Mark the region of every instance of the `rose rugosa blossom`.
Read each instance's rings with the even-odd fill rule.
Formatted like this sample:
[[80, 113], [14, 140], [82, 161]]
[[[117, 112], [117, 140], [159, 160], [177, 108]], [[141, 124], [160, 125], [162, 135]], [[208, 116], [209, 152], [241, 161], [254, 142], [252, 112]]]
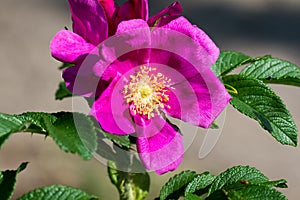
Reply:
[[[150, 170], [155, 170], [159, 175], [177, 168], [182, 160], [184, 149], [182, 137], [178, 129], [167, 120], [165, 116], [170, 116], [207, 129], [228, 103], [231, 98], [222, 84], [209, 68], [215, 62], [219, 54], [219, 49], [203, 31], [192, 25], [184, 18], [179, 16], [181, 12], [181, 6], [177, 2], [168, 7], [158, 14], [147, 21], [147, 18], [124, 21], [117, 21], [123, 17], [111, 18], [111, 22], [104, 21], [105, 16], [110, 16], [107, 7], [103, 2], [83, 0], [79, 1], [69, 0], [72, 13], [74, 32], [64, 30], [59, 32], [53, 39], [50, 46], [52, 55], [59, 60], [65, 62], [75, 63], [77, 65], [64, 71], [64, 78], [68, 87], [73, 93], [88, 97], [96, 93], [96, 100], [92, 107], [91, 114], [96, 118], [103, 129], [108, 132], [120, 135], [135, 134], [137, 138], [137, 150], [145, 167]], [[104, 28], [116, 26], [118, 24], [115, 32], [116, 36], [108, 37], [111, 28]], [[122, 9], [117, 8], [115, 13], [123, 13]], [[102, 42], [100, 46], [96, 48], [97, 42]], [[122, 16], [139, 16], [128, 14]], [[112, 0], [106, 2], [112, 5]], [[117, 54], [127, 49], [123, 54]], [[105, 83], [102, 88], [103, 78]], [[146, 12], [142, 11], [140, 16]]]
[[[211, 71], [210, 66], [218, 59], [219, 49], [203, 31], [189, 23], [184, 17], [179, 17], [159, 27], [152, 28], [143, 20], [132, 20], [121, 22], [118, 27], [115, 35], [116, 39], [112, 38], [100, 45], [102, 55], [101, 60], [94, 68], [95, 73], [99, 76], [105, 75], [113, 78], [110, 84], [93, 104], [91, 113], [97, 120], [105, 131], [120, 135], [135, 134], [138, 153], [145, 167], [150, 170], [155, 170], [159, 175], [177, 168], [182, 160], [184, 149], [182, 137], [177, 127], [170, 123], [166, 117], [170, 116], [184, 121], [193, 125], [208, 128], [228, 103], [231, 98], [221, 82]], [[120, 53], [124, 48], [128, 51]], [[110, 45], [115, 43], [119, 45]]]

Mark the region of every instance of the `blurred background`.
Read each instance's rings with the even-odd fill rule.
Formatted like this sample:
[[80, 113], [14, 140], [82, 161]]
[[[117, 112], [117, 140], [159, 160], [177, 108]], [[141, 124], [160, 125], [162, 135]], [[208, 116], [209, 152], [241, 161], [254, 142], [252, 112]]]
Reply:
[[[71, 20], [66, 0], [25, 0], [1, 0], [0, 13], [0, 112], [9, 113], [21, 113], [27, 111], [42, 111], [53, 112], [72, 109], [72, 100], [54, 101], [54, 94], [62, 75], [57, 68], [60, 63], [51, 58], [49, 51], [49, 42], [56, 32], [66, 26], [71, 28]], [[196, 24], [208, 33], [222, 50], [235, 50], [254, 56], [258, 56], [268, 54], [288, 60], [300, 66], [300, 0], [253, 0], [249, 1], [237, 0], [182, 0], [183, 13], [192, 23]], [[151, 173], [152, 181], [148, 200], [159, 195], [159, 188], [167, 181], [169, 177], [185, 169], [194, 170], [198, 172], [209, 171], [214, 174], [218, 174], [226, 169], [235, 165], [250, 165], [259, 169], [272, 180], [286, 178], [290, 187], [281, 191], [290, 199], [298, 199], [300, 195], [299, 187], [300, 183], [300, 149], [281, 145], [276, 141], [254, 121], [238, 113], [232, 107], [228, 106], [224, 125], [219, 141], [209, 155], [202, 159], [198, 157], [199, 150], [206, 133], [204, 130], [199, 130], [192, 144], [187, 150], [183, 163], [177, 171], [161, 176]], [[99, 196], [103, 199], [118, 199], [116, 190], [109, 182], [105, 166], [95, 159], [88, 161], [82, 161], [80, 157], [65, 153], [58, 148], [51, 138], [46, 139], [41, 135], [17, 134], [11, 136], [0, 152], [0, 169], [15, 169], [22, 161], [30, 161], [27, 169], [19, 175], [14, 198], [37, 187], [53, 184], [62, 184], [80, 188], [88, 192]], [[296, 123], [300, 128], [300, 89], [293, 87], [272, 85], [282, 98], [294, 117]], [[161, 1], [153, 0], [149, 2], [151, 16], [173, 2], [168, 0]]]

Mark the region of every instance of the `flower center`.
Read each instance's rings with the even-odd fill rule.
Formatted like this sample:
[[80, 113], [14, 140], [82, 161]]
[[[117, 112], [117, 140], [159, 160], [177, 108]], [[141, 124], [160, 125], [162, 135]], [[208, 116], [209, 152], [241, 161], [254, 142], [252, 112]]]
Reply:
[[165, 94], [171, 90], [169, 89], [175, 89], [170, 86], [171, 79], [167, 78], [163, 74], [159, 73], [154, 74], [153, 72], [156, 71], [156, 68], [147, 67], [145, 66], [141, 66], [139, 71], [135, 75], [131, 75], [129, 84], [125, 85], [123, 91], [124, 97], [127, 103], [131, 105], [131, 109], [134, 114], [138, 114], [146, 116], [149, 119], [154, 116], [155, 111], [159, 115], [159, 108], [166, 108], [170, 109], [170, 106], [165, 104], [169, 101], [169, 94]]
[[150, 96], [153, 92], [151, 88], [147, 85], [148, 86], [145, 86], [141, 88], [140, 88], [139, 92], [140, 92], [142, 98], [146, 98]]

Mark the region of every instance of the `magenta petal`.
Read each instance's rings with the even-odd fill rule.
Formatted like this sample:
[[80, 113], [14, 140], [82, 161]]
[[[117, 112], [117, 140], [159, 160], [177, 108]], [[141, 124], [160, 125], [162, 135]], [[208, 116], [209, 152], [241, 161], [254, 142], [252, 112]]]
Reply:
[[[140, 157], [145, 167], [149, 170], [155, 170], [157, 174], [162, 174], [171, 171], [175, 170], [181, 163], [184, 151], [184, 147], [182, 137], [178, 131], [177, 131], [168, 123], [160, 116], [157, 116], [149, 122], [143, 118], [139, 118], [135, 117], [135, 121], [138, 126], [136, 129], [138, 135], [137, 142], [137, 149]], [[140, 126], [144, 124], [144, 127]]]
[[114, 1], [115, 0], [98, 0], [105, 11], [106, 14], [108, 19], [107, 18], [108, 22], [111, 18], [112, 19], [113, 16], [116, 11], [119, 7]]
[[[118, 25], [118, 28], [116, 34], [130, 34], [128, 33], [134, 34], [134, 31], [132, 30], [141, 29], [145, 29], [144, 33], [147, 33], [145, 32], [146, 30], [150, 31], [150, 29], [148, 25], [144, 20], [138, 19], [132, 19], [134, 20], [130, 20], [122, 22]], [[146, 36], [145, 40], [147, 41], [149, 36], [149, 33], [148, 33], [144, 36]], [[135, 33], [135, 35], [142, 34], [142, 32], [137, 32], [139, 33]], [[141, 36], [138, 37], [141, 38]]]
[[[112, 48], [113, 46], [114, 50], [114, 51], [102, 48], [102, 52], [108, 51], [106, 52], [113, 52], [115, 53], [114, 58], [117, 58], [124, 55], [124, 54], [141, 49], [149, 48], [151, 41], [151, 34], [150, 29], [148, 25], [144, 20], [138, 19], [135, 19], [131, 20], [122, 22], [119, 24], [116, 32], [116, 36], [112, 37], [106, 41], [105, 42], [104, 47]], [[117, 44], [119, 45], [114, 45]]]
[[[116, 60], [110, 64], [105, 62], [104, 63], [104, 59], [98, 62], [94, 69], [95, 74], [102, 78], [102, 79], [107, 80], [112, 77], [115, 77], [117, 73], [123, 74], [130, 73], [136, 73], [137, 69], [138, 71], [140, 66], [147, 64], [149, 59], [149, 55], [150, 53], [148, 49], [141, 49], [143, 50], [132, 51], [121, 56]], [[104, 68], [105, 70], [102, 69]]]
[[[192, 38], [188, 33], [185, 34], [178, 31], [162, 27], [164, 28], [153, 28], [151, 36], [151, 52], [150, 63], [156, 63], [165, 64], [172, 67], [180, 68], [184, 71], [189, 72], [182, 63], [187, 63], [190, 65], [194, 66], [195, 69], [200, 72], [204, 70], [209, 68], [215, 62], [214, 57], [207, 50], [206, 46], [204, 46], [197, 41]], [[185, 24], [178, 23], [177, 26], [185, 26]], [[178, 20], [176, 19], [169, 23], [170, 24]], [[176, 63], [178, 61], [181, 63]], [[210, 45], [214, 45], [213, 43]]]
[[108, 37], [108, 26], [104, 10], [98, 1], [99, 0], [69, 0], [69, 3], [72, 15], [73, 25], [73, 31], [83, 37], [86, 41], [95, 45], [96, 46]]
[[[208, 128], [215, 119], [226, 106], [231, 98], [221, 82], [213, 73], [210, 68], [204, 66], [198, 65], [195, 66], [180, 56], [172, 53], [161, 50], [152, 50], [151, 55], [151, 63], [157, 63], [152, 65], [156, 67], [158, 72], [162, 73], [167, 77], [171, 79], [170, 83], [173, 88], [167, 93], [169, 96], [169, 101], [165, 104], [171, 107], [169, 108], [165, 106], [164, 112], [173, 117], [197, 126]], [[198, 70], [198, 68], [203, 68], [202, 70]]]
[[148, 20], [148, 0], [129, 0], [129, 1], [124, 3], [120, 8], [118, 13], [120, 22], [124, 20], [133, 19], [142, 19], [146, 21]]
[[108, 87], [94, 103], [91, 110], [90, 114], [94, 116], [104, 130], [111, 133], [119, 135], [126, 135], [135, 132], [132, 121], [131, 116], [129, 112], [128, 105], [124, 103], [124, 98], [122, 92], [123, 88], [121, 87], [124, 86], [122, 82], [118, 82], [121, 76], [117, 75]]
[[99, 1], [101, 5], [104, 9], [105, 11], [108, 24], [108, 35], [110, 36], [114, 34], [117, 27], [117, 24], [115, 24], [115, 19], [116, 19], [119, 8], [119, 5], [112, 0], [99, 0]]
[[148, 20], [148, 0], [130, 0], [124, 3], [123, 5], [119, 6], [112, 0], [100, 0], [100, 4], [102, 5], [105, 10], [109, 25], [109, 34], [110, 36], [114, 34], [116, 30], [118, 25], [123, 21], [125, 21], [133, 19], [142, 19], [146, 21]]
[[95, 46], [86, 42], [83, 38], [76, 34], [70, 31], [66, 30], [61, 30], [54, 36], [50, 43], [50, 48], [52, 56], [57, 59], [63, 62], [73, 63], [73, 62], [81, 56], [84, 56], [92, 52], [95, 47]]
[[148, 0], [133, 0], [136, 4], [137, 5], [135, 11], [136, 9], [137, 15], [137, 17], [146, 21], [148, 20], [148, 12], [149, 14], [148, 7]]
[[163, 26], [163, 28], [167, 28], [174, 31], [177, 31], [186, 35], [190, 37], [194, 40], [199, 43], [199, 45], [203, 47], [207, 52], [211, 58], [211, 64], [213, 64], [217, 59], [219, 55], [220, 51], [219, 49], [204, 31], [203, 31], [196, 26], [192, 25], [187, 19], [183, 17], [180, 17]]
[[94, 97], [99, 95], [107, 85], [107, 83], [95, 75], [93, 71], [94, 66], [99, 62], [99, 57], [95, 55], [89, 55], [83, 58], [83, 61], [79, 60], [74, 67], [72, 67], [68, 68], [63, 71], [63, 77], [66, 83], [67, 88], [74, 94], [86, 97]]
[[103, 68], [107, 72], [111, 74], [119, 73], [124, 74], [129, 70], [142, 65], [149, 63], [150, 51], [148, 48], [150, 45], [150, 31], [149, 27], [145, 21], [138, 19], [134, 20], [125, 21], [120, 23], [117, 30], [116, 35], [111, 37], [106, 40], [99, 46], [101, 59], [97, 66], [94, 69], [96, 75], [101, 76], [103, 75]]
[[[79, 65], [77, 66], [71, 67], [64, 70], [62, 75], [65, 81], [66, 85], [67, 88], [74, 94], [81, 96], [88, 97], [92, 96], [93, 92], [88, 89], [87, 88], [91, 87], [84, 84], [90, 84], [89, 79], [90, 81], [89, 76], [84, 76], [82, 77], [78, 75], [79, 69], [80, 71], [80, 67]], [[74, 85], [76, 81], [76, 79], [81, 83], [80, 88], [78, 87], [74, 87]], [[80, 78], [80, 82], [79, 80]]]
[[160, 27], [166, 24], [180, 16], [182, 12], [182, 8], [179, 2], [174, 2], [173, 4], [169, 6], [164, 9], [159, 13], [149, 19], [148, 22], [149, 26], [151, 27], [155, 25], [155, 27]]
[[210, 69], [205, 70], [202, 77], [199, 73], [198, 75], [188, 79], [186, 81], [179, 83], [173, 87], [175, 88], [169, 95], [170, 100], [167, 104], [171, 106], [171, 109], [165, 109], [166, 113], [171, 116], [182, 120], [194, 125], [199, 126], [206, 128], [209, 128], [210, 125], [227, 105], [231, 98], [227, 92], [223, 85], [213, 73]]
[[[189, 81], [196, 92], [198, 99], [200, 109], [202, 109], [202, 114], [207, 113], [208, 119], [207, 117], [207, 121], [203, 120], [202, 119], [203, 127], [205, 128], [209, 128], [209, 127], [212, 123], [220, 114], [228, 104], [232, 97], [228, 94], [227, 90], [221, 82], [210, 69], [207, 69], [207, 71], [202, 73], [202, 77], [207, 87], [207, 89], [208, 93], [204, 93], [204, 95], [199, 95], [200, 93], [199, 91], [204, 90], [197, 85], [198, 79], [196, 76], [194, 79], [190, 79]], [[207, 102], [211, 102], [211, 108], [202, 105], [200, 99], [202, 98], [202, 103]]]

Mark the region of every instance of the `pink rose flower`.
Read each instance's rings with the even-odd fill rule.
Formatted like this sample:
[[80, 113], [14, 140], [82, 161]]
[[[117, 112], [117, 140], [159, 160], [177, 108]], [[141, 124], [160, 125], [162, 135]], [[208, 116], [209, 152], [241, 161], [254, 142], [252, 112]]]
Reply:
[[[52, 55], [59, 60], [76, 64], [77, 65], [64, 71], [64, 77], [68, 87], [74, 93], [89, 97], [93, 96], [95, 100], [92, 107], [91, 112], [104, 130], [113, 134], [122, 135], [132, 134], [137, 137], [136, 144], [139, 155], [145, 167], [150, 170], [155, 170], [159, 175], [175, 169], [180, 165], [184, 152], [184, 147], [182, 137], [177, 127], [170, 123], [166, 116], [173, 117], [199, 127], [209, 128], [210, 125], [225, 107], [231, 98], [220, 81], [211, 70], [210, 66], [215, 63], [219, 55], [219, 49], [206, 34], [183, 17], [179, 17], [181, 10], [180, 4], [176, 2], [148, 20], [147, 11], [147, 1], [131, 1], [118, 8], [113, 1], [70, 1], [74, 24], [80, 24], [73, 27], [74, 32], [66, 30], [60, 31], [53, 39], [50, 46]], [[82, 7], [77, 7], [73, 5], [78, 3]], [[101, 21], [106, 16], [109, 20]], [[90, 15], [86, 14], [86, 10], [92, 13]], [[98, 24], [102, 24], [97, 27], [91, 27]], [[74, 16], [78, 16], [76, 21]]]

